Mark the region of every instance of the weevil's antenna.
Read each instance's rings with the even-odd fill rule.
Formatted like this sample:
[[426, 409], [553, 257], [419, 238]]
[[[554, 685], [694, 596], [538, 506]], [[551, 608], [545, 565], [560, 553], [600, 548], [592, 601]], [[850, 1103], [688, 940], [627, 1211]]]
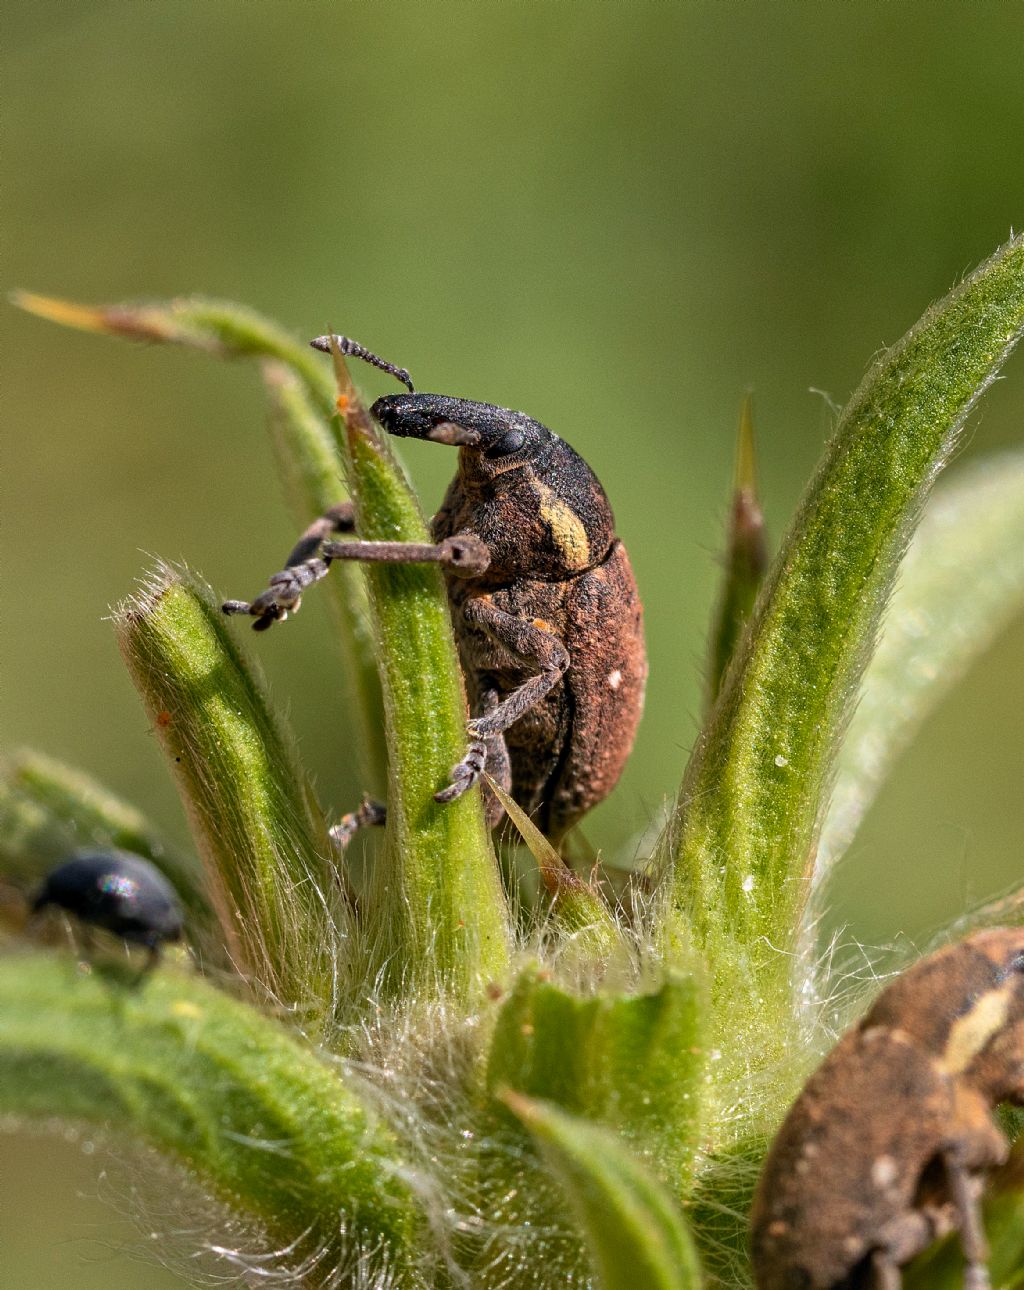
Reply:
[[389, 363], [351, 338], [339, 335], [325, 335], [313, 339], [310, 343], [311, 347], [326, 353], [330, 353], [332, 339], [343, 355], [356, 357], [392, 375], [407, 387], [410, 393], [415, 392], [409, 372], [405, 369]]

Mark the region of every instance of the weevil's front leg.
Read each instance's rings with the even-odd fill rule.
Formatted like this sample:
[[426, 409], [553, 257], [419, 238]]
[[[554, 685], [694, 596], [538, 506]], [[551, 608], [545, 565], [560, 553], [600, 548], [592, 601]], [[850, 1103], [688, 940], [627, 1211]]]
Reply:
[[372, 562], [408, 563], [438, 563], [460, 576], [474, 576], [485, 571], [490, 562], [490, 553], [485, 543], [473, 533], [456, 534], [437, 544], [362, 541], [332, 542], [324, 540], [331, 532], [350, 531], [354, 526], [351, 503], [345, 503], [329, 512], [305, 531], [291, 554], [285, 569], [270, 578], [267, 590], [251, 602], [229, 600], [221, 606], [226, 614], [247, 614], [256, 618], [253, 630], [265, 630], [298, 609], [305, 589], [323, 578], [334, 560], [345, 559]]
[[469, 532], [451, 536], [436, 544], [421, 544], [401, 542], [371, 541], [326, 542], [320, 553], [327, 562], [344, 559], [368, 562], [407, 563], [438, 563], [459, 576], [470, 577], [483, 573], [489, 567], [490, 555], [488, 547], [479, 537]]
[[569, 654], [561, 640], [539, 623], [518, 618], [498, 608], [486, 596], [468, 600], [463, 614], [469, 623], [483, 630], [495, 641], [525, 664], [535, 666], [538, 672], [489, 710], [467, 723], [471, 742], [465, 758], [451, 770], [451, 785], [434, 795], [437, 801], [450, 801], [467, 791], [477, 780], [483, 768], [488, 740], [502, 735], [556, 685], [569, 666]]
[[322, 556], [321, 549], [326, 539], [333, 534], [352, 531], [354, 527], [354, 513], [352, 502], [343, 502], [331, 508], [304, 531], [287, 559], [285, 568], [268, 579], [268, 588], [251, 602], [230, 600], [223, 603], [222, 609], [225, 614], [246, 614], [255, 618], [253, 630], [265, 631], [277, 621], [282, 621], [300, 608], [302, 592], [326, 575], [330, 561]]

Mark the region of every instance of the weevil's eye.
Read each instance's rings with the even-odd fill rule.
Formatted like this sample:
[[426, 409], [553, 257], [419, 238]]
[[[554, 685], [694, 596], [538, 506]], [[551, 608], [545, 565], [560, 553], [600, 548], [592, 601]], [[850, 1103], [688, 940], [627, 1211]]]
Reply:
[[526, 442], [526, 432], [519, 428], [511, 428], [495, 443], [490, 445], [485, 452], [488, 457], [500, 457], [507, 456], [520, 450]]

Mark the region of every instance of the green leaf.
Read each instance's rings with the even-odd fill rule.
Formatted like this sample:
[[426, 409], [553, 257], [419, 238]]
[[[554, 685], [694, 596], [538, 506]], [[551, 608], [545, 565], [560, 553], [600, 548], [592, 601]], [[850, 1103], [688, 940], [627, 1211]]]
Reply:
[[206, 871], [211, 897], [236, 966], [281, 1004], [306, 1014], [314, 1025], [335, 1015], [339, 1004], [338, 960], [343, 958], [346, 912], [326, 825], [287, 731], [271, 712], [261, 680], [243, 658], [209, 589], [190, 573], [161, 566], [139, 595], [117, 607], [114, 618], [119, 647], [167, 756]]
[[982, 460], [959, 471], [932, 499], [904, 561], [875, 654], [864, 676], [860, 697], [839, 757], [837, 779], [819, 845], [815, 887], [825, 881], [835, 861], [846, 851], [894, 760], [911, 741], [925, 717], [1024, 604], [1024, 453], [1017, 451]]
[[703, 1124], [705, 1096], [702, 993], [694, 977], [673, 971], [659, 987], [646, 993], [601, 992], [585, 998], [548, 981], [536, 966], [525, 968], [497, 1017], [489, 1058], [486, 1087], [493, 1093], [504, 1087], [555, 1102], [567, 1110], [617, 1128], [637, 1155], [681, 1196], [688, 1189]]
[[568, 1114], [549, 1104], [506, 1090], [503, 1101], [534, 1137], [551, 1171], [560, 1184], [583, 1229], [602, 1290], [694, 1290], [702, 1284], [699, 1260], [682, 1214], [668, 1193], [639, 1165], [610, 1132]]
[[[464, 996], [479, 989], [484, 980], [504, 977], [507, 970], [511, 935], [508, 909], [477, 790], [444, 805], [434, 801], [434, 793], [449, 784], [449, 771], [464, 755], [467, 743], [465, 697], [442, 576], [436, 564], [380, 563], [364, 566], [384, 698], [389, 765], [385, 854], [375, 869], [367, 911], [372, 944], [385, 980], [397, 989], [452, 990]], [[334, 352], [347, 480], [356, 508], [357, 528], [361, 539], [421, 543], [430, 541], [416, 498], [383, 436], [358, 397], [340, 353]]]
[[752, 411], [752, 399], [749, 394], [744, 401], [741, 413], [737, 450], [736, 471], [722, 589], [712, 625], [708, 681], [709, 707], [717, 697], [727, 668], [735, 653], [743, 631], [751, 615], [769, 562], [764, 519], [758, 495], [755, 444]]
[[195, 858], [178, 850], [140, 811], [82, 772], [43, 754], [23, 749], [6, 761], [0, 774], [0, 873], [22, 886], [37, 882], [49, 869], [66, 858], [71, 851], [84, 848], [128, 850], [152, 860], [172, 882], [188, 913], [190, 925], [208, 925], [212, 915], [204, 890], [202, 874]]
[[260, 1225], [296, 1266], [320, 1250], [327, 1268], [363, 1254], [395, 1271], [397, 1286], [419, 1284], [411, 1273], [413, 1241], [420, 1222], [404, 1182], [394, 1140], [366, 1104], [359, 1085], [342, 1064], [324, 1065], [277, 1023], [165, 963], [137, 988], [129, 987], [111, 971], [82, 973], [72, 960], [34, 953], [0, 959], [0, 1109], [7, 1115], [82, 1121], [124, 1138], [147, 1143], [194, 1175], [204, 1189]]
[[[1024, 328], [1024, 238], [1016, 237], [929, 312], [907, 336], [877, 361], [843, 413], [831, 443], [768, 576], [742, 648], [694, 750], [660, 854], [675, 865], [670, 892], [715, 971], [714, 990], [723, 1037], [752, 1054], [757, 1065], [784, 1058], [789, 1041], [798, 936], [833, 759], [906, 544], [929, 487], [951, 452], [970, 409], [996, 374]], [[748, 1032], [742, 1044], [735, 1043], [737, 1029]]]

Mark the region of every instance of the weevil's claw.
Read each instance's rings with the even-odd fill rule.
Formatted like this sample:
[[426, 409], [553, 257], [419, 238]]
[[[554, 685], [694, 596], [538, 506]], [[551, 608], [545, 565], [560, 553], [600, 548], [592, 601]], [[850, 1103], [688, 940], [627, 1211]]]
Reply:
[[463, 759], [453, 767], [450, 773], [451, 783], [434, 794], [434, 800], [440, 803], [448, 803], [455, 800], [476, 784], [485, 767], [487, 758], [487, 747], [483, 739], [475, 737], [471, 722], [469, 730], [472, 740]]
[[316, 556], [277, 572], [268, 581], [268, 588], [251, 602], [231, 600], [222, 603], [222, 612], [229, 615], [246, 614], [255, 618], [253, 629], [257, 631], [266, 631], [276, 622], [283, 621], [300, 608], [302, 594], [306, 588], [323, 578], [329, 567], [329, 560]]

